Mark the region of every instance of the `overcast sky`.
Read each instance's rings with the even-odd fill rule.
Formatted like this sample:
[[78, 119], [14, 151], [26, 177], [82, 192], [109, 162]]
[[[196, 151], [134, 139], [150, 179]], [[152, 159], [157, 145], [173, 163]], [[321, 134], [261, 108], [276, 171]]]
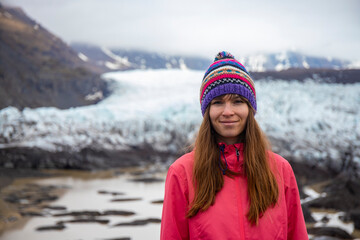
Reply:
[[0, 0], [4, 4], [20, 6], [27, 14], [53, 33], [68, 43], [75, 42], [86, 42], [107, 47], [116, 47], [132, 49], [140, 49], [172, 54], [200, 55], [211, 58], [220, 50], [228, 50], [239, 58], [245, 55], [264, 52], [274, 52], [286, 50], [294, 50], [310, 55], [341, 58], [352, 60], [360, 60], [360, 0], [303, 0], [299, 1], [279, 0], [249, 0], [245, 1], [235, 0], [217, 1], [209, 0], [167, 0], [33, 0]]

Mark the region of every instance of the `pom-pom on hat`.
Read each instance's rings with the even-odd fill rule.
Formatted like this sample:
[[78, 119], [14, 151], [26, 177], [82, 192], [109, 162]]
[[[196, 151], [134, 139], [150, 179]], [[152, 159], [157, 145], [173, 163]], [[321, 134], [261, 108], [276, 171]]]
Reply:
[[256, 95], [254, 83], [249, 74], [243, 65], [234, 58], [234, 56], [227, 52], [223, 51], [219, 52], [214, 61], [209, 67], [206, 72], [204, 76], [200, 90], [200, 103], [203, 116], [207, 107], [212, 100], [217, 97], [226, 94], [238, 94], [246, 98], [250, 103], [256, 112], [257, 108], [256, 99]]

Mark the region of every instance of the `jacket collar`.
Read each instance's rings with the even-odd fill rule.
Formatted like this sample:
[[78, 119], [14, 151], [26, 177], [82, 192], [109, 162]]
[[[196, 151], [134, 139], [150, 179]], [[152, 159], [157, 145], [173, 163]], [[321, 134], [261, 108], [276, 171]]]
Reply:
[[228, 144], [221, 142], [217, 145], [219, 145], [219, 149], [221, 154], [221, 160], [224, 164], [225, 162], [225, 157], [226, 159], [227, 165], [229, 170], [237, 172], [241, 172], [243, 170], [244, 158], [243, 159], [244, 144], [242, 143], [238, 143], [230, 145], [226, 145]]
[[227, 152], [231, 152], [236, 150], [237, 149], [241, 152], [243, 152], [244, 147], [244, 143], [238, 143], [229, 145], [225, 144], [227, 143], [222, 142], [218, 143], [218, 145], [219, 147], [224, 146], [224, 151]]

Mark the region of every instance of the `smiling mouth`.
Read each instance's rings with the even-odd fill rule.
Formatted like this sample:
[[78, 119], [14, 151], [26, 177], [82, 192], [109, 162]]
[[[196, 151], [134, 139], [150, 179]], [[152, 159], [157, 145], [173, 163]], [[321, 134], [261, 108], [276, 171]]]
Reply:
[[220, 121], [220, 124], [227, 125], [232, 125], [237, 123], [237, 121]]
[[220, 121], [220, 123], [225, 123], [223, 124], [231, 123], [235, 123], [239, 121]]

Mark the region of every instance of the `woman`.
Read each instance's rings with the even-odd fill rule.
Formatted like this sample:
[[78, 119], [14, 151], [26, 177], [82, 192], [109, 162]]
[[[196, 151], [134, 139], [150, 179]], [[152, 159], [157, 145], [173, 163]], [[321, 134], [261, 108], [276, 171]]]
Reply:
[[200, 99], [203, 121], [200, 127], [193, 151], [181, 157], [170, 166], [166, 180], [164, 201], [161, 228], [161, 239], [165, 240], [174, 239], [202, 239], [206, 240], [239, 239], [259, 239], [263, 240], [308, 239], [300, 202], [297, 184], [291, 167], [285, 159], [269, 150], [269, 146], [254, 117], [257, 109], [254, 84], [244, 66], [234, 59], [232, 55], [226, 52], [220, 52], [206, 72], [201, 86]]

